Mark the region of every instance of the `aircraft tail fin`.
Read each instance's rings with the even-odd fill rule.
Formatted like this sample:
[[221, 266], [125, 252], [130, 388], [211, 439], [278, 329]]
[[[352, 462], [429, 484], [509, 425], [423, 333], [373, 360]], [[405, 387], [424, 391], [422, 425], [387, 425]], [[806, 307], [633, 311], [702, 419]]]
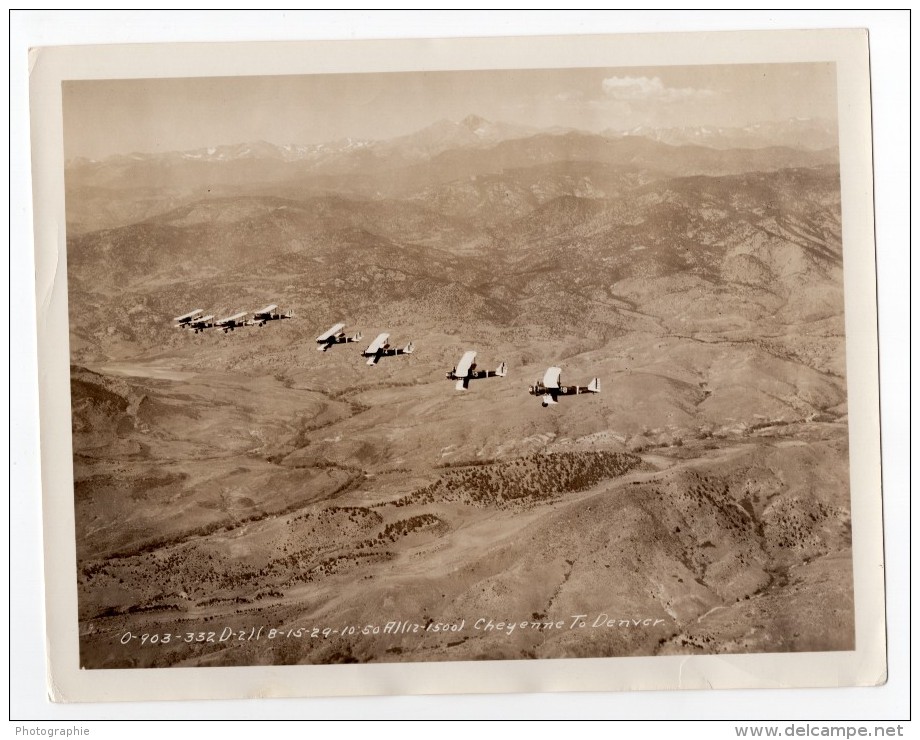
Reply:
[[357, 332], [353, 338], [352, 341], [356, 342], [361, 340], [362, 338], [362, 334], [361, 332]]
[[594, 393], [600, 393], [600, 382], [599, 378], [595, 377], [587, 387], [588, 391]]
[[413, 342], [410, 341], [404, 349], [403, 352], [406, 354], [411, 354], [414, 350], [414, 346]]
[[502, 377], [506, 377], [506, 363], [502, 362], [498, 367], [495, 372], [496, 376]]

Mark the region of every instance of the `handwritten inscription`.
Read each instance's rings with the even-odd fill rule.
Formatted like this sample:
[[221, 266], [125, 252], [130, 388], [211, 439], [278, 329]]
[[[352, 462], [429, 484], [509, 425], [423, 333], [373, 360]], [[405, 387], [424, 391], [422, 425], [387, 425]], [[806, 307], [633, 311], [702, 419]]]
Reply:
[[183, 643], [191, 644], [243, 642], [286, 639], [318, 639], [357, 636], [388, 636], [466, 633], [511, 635], [517, 631], [562, 631], [608, 629], [633, 629], [654, 628], [665, 623], [665, 619], [648, 617], [619, 617], [601, 613], [592, 615], [578, 614], [559, 619], [510, 620], [481, 617], [475, 620], [435, 621], [392, 620], [375, 624], [351, 624], [288, 628], [263, 626], [235, 629], [229, 626], [214, 631], [122, 633], [119, 639], [122, 645], [150, 646]]

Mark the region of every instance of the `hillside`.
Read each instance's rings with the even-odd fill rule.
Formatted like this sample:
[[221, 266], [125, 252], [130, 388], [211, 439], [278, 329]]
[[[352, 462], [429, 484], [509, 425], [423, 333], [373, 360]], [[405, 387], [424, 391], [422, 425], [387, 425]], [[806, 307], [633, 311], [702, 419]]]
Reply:
[[[407, 323], [410, 316], [462, 331], [485, 325], [498, 332], [525, 324], [563, 335], [579, 327], [609, 336], [641, 328], [688, 336], [730, 333], [734, 339], [774, 337], [787, 325], [822, 322], [838, 314], [842, 301], [838, 173], [829, 167], [713, 178], [697, 176], [637, 185], [618, 198], [555, 197], [518, 216], [514, 211], [489, 226], [481, 225], [475, 202], [461, 209], [436, 198], [415, 197], [410, 202], [351, 199], [330, 196], [299, 201], [261, 197], [203, 200], [126, 227], [77, 236], [69, 240], [69, 274], [76, 287], [72, 331], [77, 335], [81, 358], [119, 355], [118, 347], [184, 346], [190, 338], [177, 335], [163, 318], [180, 313], [190, 304], [208, 303], [209, 311], [226, 314], [270, 302], [280, 303], [312, 322], [293, 330], [302, 339], [340, 316], [377, 323]], [[527, 172], [516, 179], [530, 193], [542, 176]], [[841, 322], [820, 324], [819, 333], [843, 331]]]

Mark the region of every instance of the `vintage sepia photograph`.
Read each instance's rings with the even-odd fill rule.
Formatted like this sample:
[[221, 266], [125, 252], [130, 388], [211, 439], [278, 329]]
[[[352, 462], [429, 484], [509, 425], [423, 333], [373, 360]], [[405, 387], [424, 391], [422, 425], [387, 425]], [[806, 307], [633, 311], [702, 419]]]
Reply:
[[66, 258], [76, 648], [80, 670], [495, 662], [843, 653], [857, 650], [851, 430], [845, 273], [838, 64], [814, 61], [445, 69], [62, 79], [60, 87]]

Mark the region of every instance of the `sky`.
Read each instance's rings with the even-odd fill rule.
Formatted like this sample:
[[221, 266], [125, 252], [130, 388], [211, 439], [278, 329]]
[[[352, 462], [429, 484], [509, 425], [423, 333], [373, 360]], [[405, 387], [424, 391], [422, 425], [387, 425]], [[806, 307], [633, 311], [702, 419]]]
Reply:
[[176, 151], [262, 140], [277, 144], [315, 144], [347, 138], [385, 139], [410, 133], [442, 119], [457, 121], [472, 113], [490, 120], [544, 127], [562, 126], [590, 131], [627, 130], [640, 125], [662, 127], [689, 125], [733, 126], [798, 117], [837, 120], [835, 65], [826, 63], [662, 67], [337, 74], [258, 77], [184, 78], [67, 81], [62, 84], [65, 158], [100, 159], [113, 154]]

